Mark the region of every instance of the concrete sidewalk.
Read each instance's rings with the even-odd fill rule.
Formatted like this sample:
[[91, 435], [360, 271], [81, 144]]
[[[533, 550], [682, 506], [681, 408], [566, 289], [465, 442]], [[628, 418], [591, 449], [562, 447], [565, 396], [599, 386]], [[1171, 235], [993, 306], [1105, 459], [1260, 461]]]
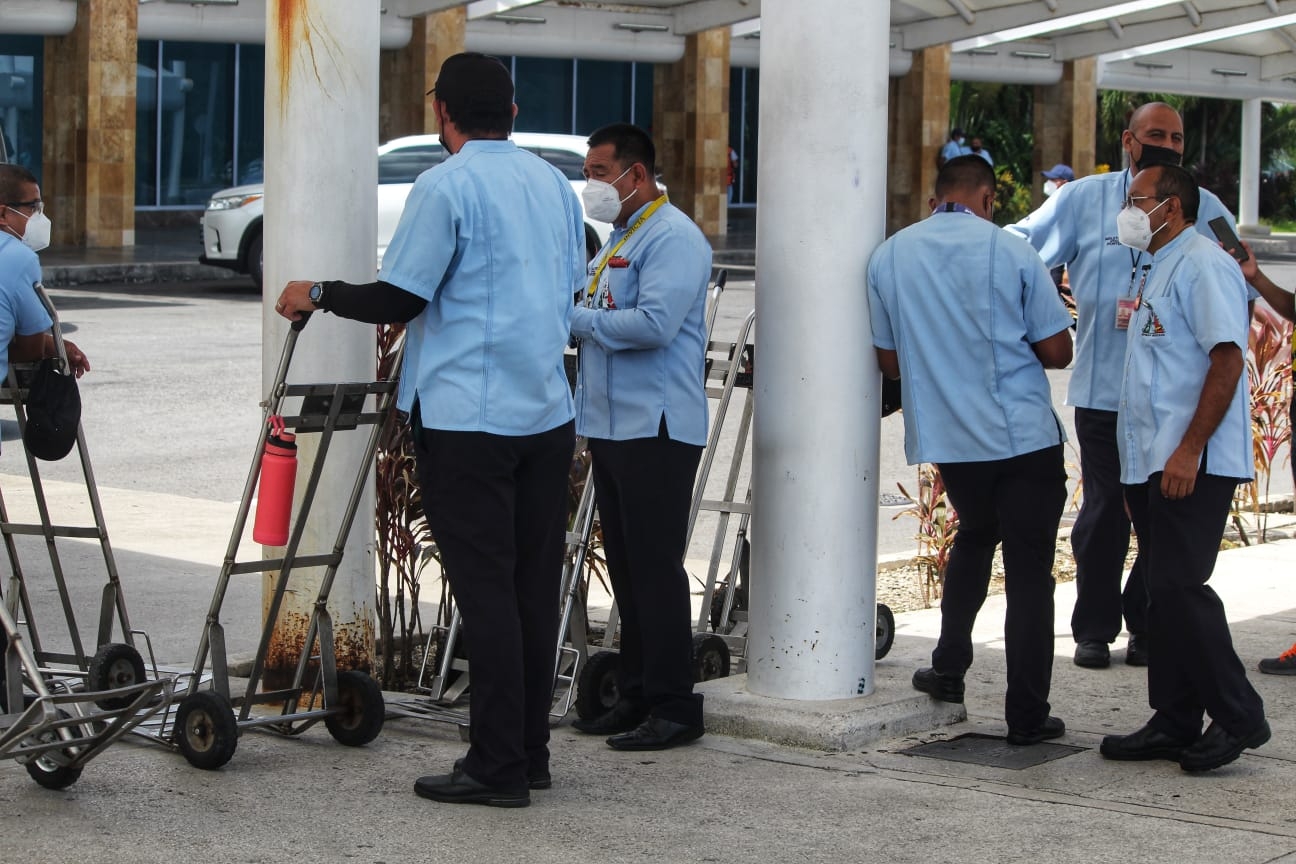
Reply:
[[[217, 772], [203, 772], [151, 742], [121, 741], [90, 762], [78, 783], [58, 793], [42, 789], [13, 761], [0, 762], [0, 842], [8, 860], [47, 862], [280, 861], [334, 861], [721, 862], [795, 861], [982, 862], [1296, 862], [1296, 679], [1255, 674], [1275, 736], [1266, 747], [1206, 776], [1187, 775], [1171, 762], [1108, 763], [1095, 750], [1102, 735], [1135, 730], [1147, 717], [1144, 671], [1121, 664], [1121, 642], [1110, 670], [1083, 670], [1072, 665], [1068, 620], [1074, 596], [1072, 582], [1057, 588], [1053, 706], [1069, 727], [1064, 739], [1029, 749], [1003, 745], [1003, 596], [990, 597], [979, 619], [976, 662], [968, 676], [967, 721], [832, 754], [710, 734], [691, 747], [659, 753], [620, 754], [562, 724], [552, 734], [554, 789], [533, 794], [533, 806], [519, 811], [435, 804], [414, 796], [411, 783], [419, 774], [443, 772], [465, 749], [454, 726], [426, 720], [393, 719], [373, 744], [356, 750], [336, 744], [319, 725], [293, 741], [253, 730], [242, 736], [232, 762]], [[218, 561], [205, 557], [223, 548], [231, 522], [222, 505], [100, 489], [134, 623], [151, 631], [159, 646], [180, 632], [196, 638]], [[1296, 568], [1296, 539], [1222, 552], [1212, 584], [1225, 600], [1239, 652], [1248, 667], [1296, 641], [1296, 612], [1288, 580]], [[928, 660], [940, 622], [937, 610], [899, 614], [895, 647], [877, 668], [877, 700], [910, 692], [909, 676]], [[906, 752], [913, 747], [970, 734], [991, 737], [964, 739], [959, 761]], [[182, 543], [151, 528], [182, 511], [194, 513]], [[740, 677], [703, 684], [713, 695], [742, 686]]]

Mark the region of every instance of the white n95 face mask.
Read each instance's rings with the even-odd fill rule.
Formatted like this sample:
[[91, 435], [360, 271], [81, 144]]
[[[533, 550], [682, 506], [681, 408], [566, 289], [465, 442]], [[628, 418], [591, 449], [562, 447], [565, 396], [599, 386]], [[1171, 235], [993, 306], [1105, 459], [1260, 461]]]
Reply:
[[1049, 179], [1043, 184], [1043, 194], [1047, 197], [1052, 196], [1059, 188], [1058, 184], [1055, 180]]
[[[586, 212], [589, 217], [598, 221], [613, 223], [620, 214], [622, 204], [634, 194], [634, 190], [624, 198], [620, 197], [612, 183], [593, 179], [588, 179], [582, 193], [582, 199]], [[630, 169], [629, 167], [612, 182], [620, 180]]]
[[51, 239], [52, 224], [49, 218], [42, 212], [38, 212], [28, 219], [22, 242], [37, 253], [48, 247]]
[[1166, 202], [1164, 200], [1149, 212], [1145, 212], [1136, 206], [1124, 207], [1117, 216], [1118, 241], [1122, 244], [1140, 251], [1146, 251], [1154, 234], [1165, 227], [1165, 223], [1155, 231], [1150, 227], [1150, 212], [1154, 212]]

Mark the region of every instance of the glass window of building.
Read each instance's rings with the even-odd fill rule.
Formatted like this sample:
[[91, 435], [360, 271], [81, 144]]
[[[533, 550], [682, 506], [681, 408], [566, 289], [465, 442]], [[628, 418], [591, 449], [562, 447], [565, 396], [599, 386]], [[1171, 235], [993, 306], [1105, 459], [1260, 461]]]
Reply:
[[622, 62], [581, 60], [577, 64], [577, 72], [575, 134], [586, 135], [607, 124], [618, 122], [633, 122], [634, 72], [633, 64]]
[[42, 132], [43, 38], [35, 36], [0, 36], [0, 133], [3, 137], [3, 151], [9, 161], [22, 165], [34, 173], [39, 181], [41, 174]]
[[514, 63], [515, 99], [518, 109], [514, 128], [519, 131], [572, 133], [574, 61], [567, 59], [515, 57]]

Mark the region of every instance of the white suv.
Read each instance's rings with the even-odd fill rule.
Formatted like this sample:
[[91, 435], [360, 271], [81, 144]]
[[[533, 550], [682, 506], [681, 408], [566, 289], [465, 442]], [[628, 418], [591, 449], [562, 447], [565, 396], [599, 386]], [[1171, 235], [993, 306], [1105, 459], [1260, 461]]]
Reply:
[[[224, 189], [213, 195], [201, 220], [203, 253], [198, 260], [202, 263], [250, 274], [259, 288], [262, 284], [264, 187], [261, 183]], [[446, 153], [436, 135], [420, 135], [395, 139], [378, 148], [377, 259], [379, 264], [393, 234], [416, 176], [446, 159]], [[584, 188], [583, 166], [587, 149], [586, 138], [574, 135], [518, 132], [510, 137], [517, 145], [538, 155], [553, 165], [567, 177], [578, 196]], [[611, 230], [610, 224], [592, 221], [587, 218], [585, 224], [587, 254], [592, 256], [606, 240]]]

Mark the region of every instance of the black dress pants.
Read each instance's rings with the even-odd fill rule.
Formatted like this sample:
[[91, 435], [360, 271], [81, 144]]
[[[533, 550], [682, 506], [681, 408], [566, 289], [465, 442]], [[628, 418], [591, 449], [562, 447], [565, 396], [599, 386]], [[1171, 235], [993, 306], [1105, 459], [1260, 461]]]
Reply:
[[692, 650], [692, 618], [688, 577], [683, 565], [691, 495], [702, 448], [668, 439], [664, 432], [657, 437], [621, 441], [590, 439], [595, 492], [610, 579], [621, 619], [619, 698], [649, 711], [653, 716], [691, 726], [702, 725], [702, 695], [693, 693]]
[[568, 477], [574, 446], [574, 423], [570, 421], [551, 430], [526, 437], [426, 429], [414, 436], [417, 465], [427, 523], [441, 553], [444, 571], [463, 621], [471, 668], [470, 707], [470, 746], [463, 769], [471, 777], [488, 785], [525, 785], [528, 769], [548, 768], [549, 711], [552, 704], [559, 619], [559, 599], [567, 517]]
[[1231, 734], [1246, 735], [1264, 718], [1263, 701], [1247, 679], [1246, 672], [1233, 647], [1223, 604], [1207, 583], [1212, 574], [1237, 481], [1199, 472], [1192, 495], [1173, 501], [1160, 494], [1162, 472], [1156, 472], [1145, 483], [1124, 487], [1140, 545], [1147, 555], [1147, 577], [1150, 594], [1148, 688], [1150, 705], [1155, 713], [1150, 725], [1178, 738], [1191, 740], [1201, 733], [1204, 712]]
[[1074, 641], [1112, 642], [1121, 631], [1123, 613], [1126, 627], [1131, 634], [1147, 634], [1147, 596], [1144, 556], [1140, 550], [1122, 592], [1121, 584], [1130, 538], [1130, 519], [1126, 516], [1116, 433], [1117, 412], [1076, 408], [1074, 414], [1076, 434], [1080, 449], [1083, 498], [1081, 508], [1073, 528], [1071, 538], [1076, 568], [1076, 599], [1071, 622]]
[[959, 524], [947, 568], [941, 606], [941, 634], [931, 659], [938, 673], [962, 676], [973, 663], [972, 628], [987, 595], [995, 547], [1002, 541], [1007, 607], [1005, 626], [1007, 678], [1005, 717], [1010, 730], [1034, 730], [1048, 718], [1053, 651], [1054, 585], [1053, 566], [1058, 527], [1067, 492], [1061, 444], [1003, 460], [938, 464], [948, 497], [958, 514]]

